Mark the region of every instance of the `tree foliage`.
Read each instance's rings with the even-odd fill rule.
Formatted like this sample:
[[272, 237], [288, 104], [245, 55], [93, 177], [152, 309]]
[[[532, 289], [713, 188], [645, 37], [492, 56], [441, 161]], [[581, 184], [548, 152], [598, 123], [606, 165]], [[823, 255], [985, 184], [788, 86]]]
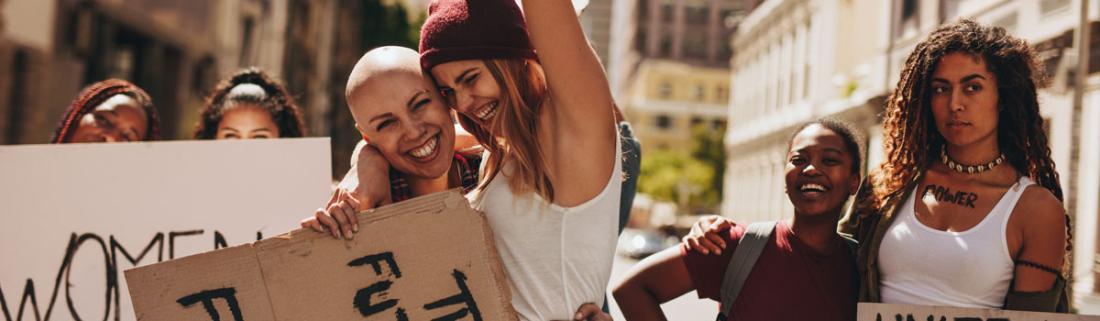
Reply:
[[646, 150], [642, 160], [638, 191], [648, 195], [656, 200], [678, 203], [686, 200], [686, 211], [699, 212], [714, 212], [721, 201], [725, 163], [725, 151], [723, 141], [725, 131], [724, 126], [712, 127], [704, 123], [692, 127], [694, 145], [690, 153], [686, 153], [669, 150]]
[[390, 5], [385, 4], [380, 1], [366, 1], [362, 8], [364, 21], [360, 24], [363, 49], [368, 50], [378, 47], [391, 45], [396, 46], [401, 46], [416, 49], [418, 45], [420, 24], [424, 21], [410, 21], [408, 11], [400, 1]]

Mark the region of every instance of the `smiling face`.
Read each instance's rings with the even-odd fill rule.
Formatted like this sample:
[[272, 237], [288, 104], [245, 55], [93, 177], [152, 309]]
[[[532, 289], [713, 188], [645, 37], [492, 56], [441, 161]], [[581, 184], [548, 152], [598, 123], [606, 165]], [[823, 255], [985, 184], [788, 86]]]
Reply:
[[372, 75], [348, 95], [348, 102], [359, 129], [390, 163], [393, 168], [406, 174], [422, 178], [437, 178], [447, 173], [453, 159], [455, 135], [454, 126], [448, 110], [429, 79], [409, 69], [393, 69]]
[[72, 143], [144, 141], [148, 129], [148, 116], [136, 100], [126, 94], [117, 94], [108, 99], [80, 118], [70, 141]]
[[849, 196], [855, 193], [859, 183], [859, 175], [852, 170], [854, 160], [845, 143], [844, 138], [831, 130], [819, 124], [813, 124], [804, 128], [792, 139], [785, 170], [785, 179], [787, 195], [795, 208], [796, 215], [827, 215], [838, 214]]
[[460, 60], [437, 65], [431, 69], [431, 73], [437, 84], [441, 95], [450, 107], [455, 109], [459, 113], [466, 116], [483, 128], [490, 128], [489, 123], [498, 113], [501, 102], [501, 88], [483, 61], [479, 60]]
[[216, 139], [260, 139], [277, 138], [281, 136], [277, 125], [269, 112], [262, 107], [251, 104], [238, 104], [233, 106], [229, 106], [222, 115], [222, 119], [218, 126], [216, 135]]
[[941, 58], [933, 73], [931, 106], [937, 129], [949, 145], [964, 146], [988, 140], [996, 141], [997, 125], [999, 121], [998, 100], [998, 88], [995, 77], [988, 69], [985, 62], [974, 56], [963, 53], [950, 53]]

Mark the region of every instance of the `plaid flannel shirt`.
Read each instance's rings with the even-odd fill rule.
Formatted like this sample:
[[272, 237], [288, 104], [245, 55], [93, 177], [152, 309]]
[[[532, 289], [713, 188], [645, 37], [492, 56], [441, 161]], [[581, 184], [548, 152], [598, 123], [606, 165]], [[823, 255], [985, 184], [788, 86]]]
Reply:
[[[476, 155], [472, 156], [463, 156], [456, 152], [454, 155], [454, 165], [458, 167], [459, 176], [462, 192], [467, 193], [477, 187], [478, 181], [478, 173], [481, 161], [481, 157]], [[391, 168], [390, 173], [391, 198], [394, 203], [399, 202], [413, 198], [412, 192], [403, 174]]]

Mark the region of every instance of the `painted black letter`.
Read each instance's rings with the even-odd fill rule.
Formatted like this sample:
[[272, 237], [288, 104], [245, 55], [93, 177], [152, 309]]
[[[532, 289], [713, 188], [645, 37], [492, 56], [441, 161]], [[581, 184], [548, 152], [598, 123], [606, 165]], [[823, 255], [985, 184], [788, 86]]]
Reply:
[[353, 267], [360, 266], [366, 264], [370, 264], [377, 275], [381, 276], [382, 274], [380, 262], [385, 261], [390, 268], [393, 274], [396, 278], [400, 278], [401, 274], [393, 255], [392, 252], [383, 252], [383, 253], [365, 256], [354, 260], [348, 263], [348, 266]]
[[176, 301], [185, 307], [187, 307], [201, 301], [203, 306], [213, 321], [220, 321], [220, 316], [213, 304], [213, 300], [219, 298], [225, 299], [229, 307], [235, 321], [243, 321], [243, 319], [238, 302], [235, 296], [235, 288], [223, 288], [219, 289], [204, 291], [183, 297]]
[[453, 272], [453, 276], [459, 289], [459, 293], [455, 295], [424, 305], [425, 310], [432, 310], [443, 307], [453, 305], [463, 304], [465, 307], [447, 315], [437, 318], [431, 319], [434, 321], [452, 321], [461, 319], [467, 315], [471, 315], [475, 321], [481, 321], [482, 318], [476, 304], [476, 302], [472, 296], [466, 284], [466, 277], [463, 272], [456, 269]]

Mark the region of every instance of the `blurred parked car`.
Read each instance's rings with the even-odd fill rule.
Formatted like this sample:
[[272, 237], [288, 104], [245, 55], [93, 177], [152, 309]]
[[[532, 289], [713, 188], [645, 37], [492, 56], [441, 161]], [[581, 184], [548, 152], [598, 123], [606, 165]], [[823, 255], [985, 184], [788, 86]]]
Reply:
[[658, 231], [627, 228], [621, 233], [618, 241], [617, 250], [620, 255], [636, 259], [641, 259], [648, 256], [675, 245], [679, 242], [678, 238]]

